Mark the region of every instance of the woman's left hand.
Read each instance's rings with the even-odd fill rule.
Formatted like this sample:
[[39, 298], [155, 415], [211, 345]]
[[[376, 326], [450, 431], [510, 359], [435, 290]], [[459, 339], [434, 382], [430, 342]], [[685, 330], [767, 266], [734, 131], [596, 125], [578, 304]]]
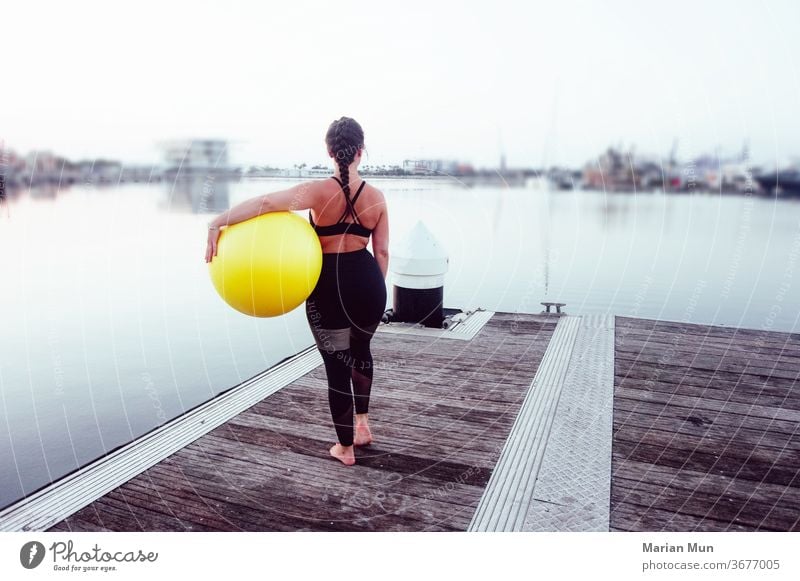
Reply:
[[205, 260], [207, 263], [211, 262], [213, 258], [217, 255], [217, 248], [219, 237], [221, 232], [219, 228], [209, 228], [208, 235], [208, 240], [206, 253]]

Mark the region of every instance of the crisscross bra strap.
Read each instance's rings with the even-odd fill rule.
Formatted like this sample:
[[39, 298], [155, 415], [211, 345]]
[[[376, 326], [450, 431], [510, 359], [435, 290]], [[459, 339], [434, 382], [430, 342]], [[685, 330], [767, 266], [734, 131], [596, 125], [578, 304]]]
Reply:
[[343, 222], [348, 214], [352, 216], [356, 223], [360, 225], [360, 220], [357, 215], [355, 208], [355, 204], [363, 189], [366, 183], [363, 179], [356, 193], [352, 199], [349, 198], [342, 182], [335, 175], [330, 177], [338, 182], [341, 187], [346, 199], [346, 207], [344, 212], [341, 217], [337, 221], [337, 223]]
[[[339, 183], [345, 196], [347, 202], [345, 211], [335, 224], [324, 226], [315, 225], [309, 209], [309, 220], [311, 225], [319, 236], [330, 236], [348, 233], [368, 238], [371, 236], [372, 231], [361, 224], [356, 212], [354, 205], [361, 193], [365, 185], [365, 181], [362, 182], [352, 200], [348, 197], [341, 181], [334, 176], [330, 176]], [[348, 214], [353, 216], [355, 222], [348, 222], [344, 221]]]

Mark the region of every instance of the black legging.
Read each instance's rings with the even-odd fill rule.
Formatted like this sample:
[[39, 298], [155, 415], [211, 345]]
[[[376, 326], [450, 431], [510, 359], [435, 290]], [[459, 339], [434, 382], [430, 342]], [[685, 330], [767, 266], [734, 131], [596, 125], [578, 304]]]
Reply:
[[377, 262], [371, 253], [365, 248], [357, 251], [323, 254], [322, 271], [318, 283], [306, 302], [306, 315], [326, 369], [328, 384], [328, 397], [332, 418], [339, 442], [343, 447], [353, 444], [353, 413], [355, 393], [355, 414], [367, 413], [373, 377], [373, 361], [370, 349], [370, 343], [385, 309], [387, 295], [384, 279]]

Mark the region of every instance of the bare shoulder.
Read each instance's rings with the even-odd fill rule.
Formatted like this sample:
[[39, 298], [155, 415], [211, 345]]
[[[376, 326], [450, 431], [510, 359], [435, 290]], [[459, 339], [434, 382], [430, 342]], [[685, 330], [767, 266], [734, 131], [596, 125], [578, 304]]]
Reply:
[[372, 205], [379, 205], [385, 208], [386, 202], [385, 197], [383, 192], [378, 188], [374, 186], [368, 182], [367, 185], [371, 190], [371, 193], [374, 201], [373, 201]]
[[326, 197], [330, 196], [334, 190], [330, 186], [329, 182], [333, 180], [321, 179], [315, 179], [301, 183], [301, 187], [305, 187], [311, 194], [314, 200], [315, 205], [318, 204], [322, 204], [326, 202]]

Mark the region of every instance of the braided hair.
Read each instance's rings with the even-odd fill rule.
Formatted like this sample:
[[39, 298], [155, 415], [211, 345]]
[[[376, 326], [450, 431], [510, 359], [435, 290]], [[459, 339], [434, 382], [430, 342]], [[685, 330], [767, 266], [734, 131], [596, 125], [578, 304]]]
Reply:
[[[325, 140], [327, 146], [339, 168], [342, 183], [348, 200], [350, 199], [351, 193], [349, 181], [349, 166], [353, 161], [357, 152], [364, 147], [364, 134], [362, 128], [354, 119], [347, 117], [343, 117], [332, 122], [328, 129]], [[352, 206], [348, 201], [348, 213], [352, 213]]]

